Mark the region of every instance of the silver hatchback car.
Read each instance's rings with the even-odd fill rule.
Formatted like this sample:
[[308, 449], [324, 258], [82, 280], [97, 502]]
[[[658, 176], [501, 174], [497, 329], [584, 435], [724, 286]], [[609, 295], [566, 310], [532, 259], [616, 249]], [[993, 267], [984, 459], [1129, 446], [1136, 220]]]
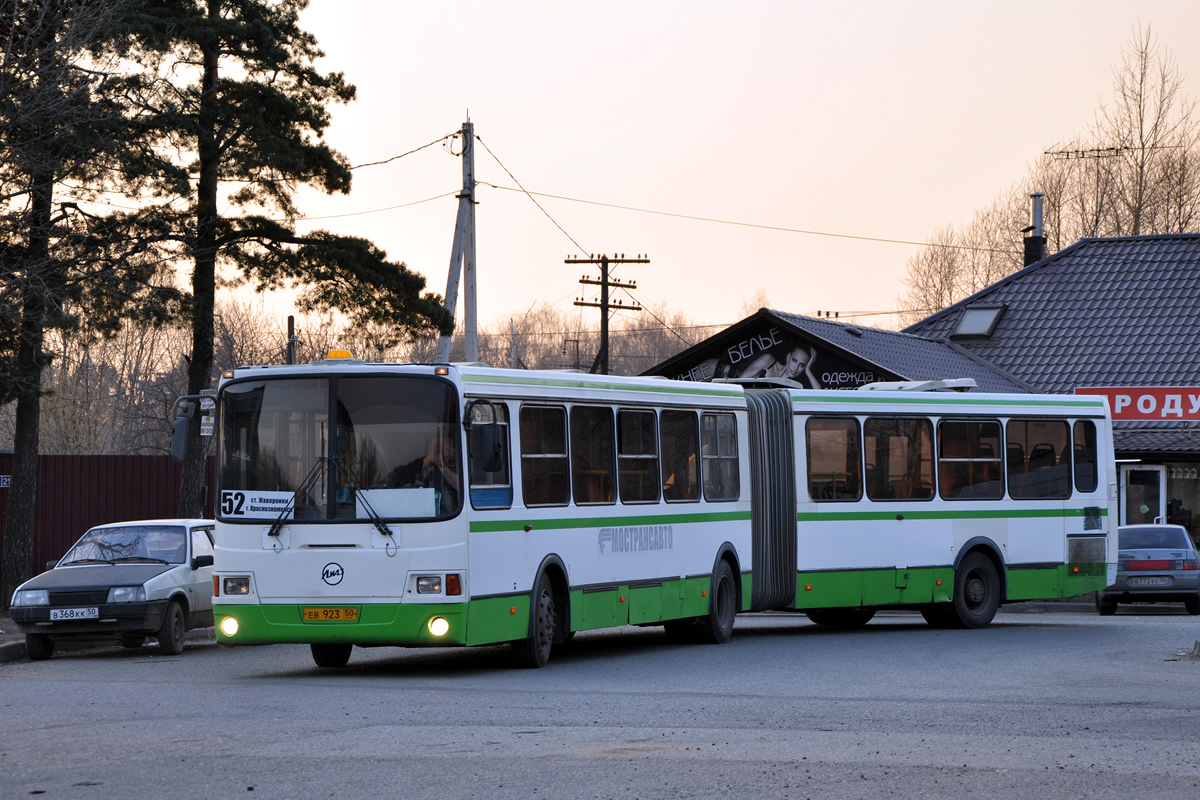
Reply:
[[1195, 545], [1184, 527], [1171, 524], [1142, 524], [1119, 527], [1118, 566], [1115, 583], [1096, 595], [1097, 609], [1102, 616], [1115, 613], [1119, 603], [1183, 602], [1189, 614], [1200, 615], [1200, 559]]
[[160, 652], [175, 656], [183, 650], [186, 629], [212, 626], [213, 521], [200, 519], [163, 519], [112, 523], [92, 528], [48, 571], [25, 582], [15, 590], [9, 611], [15, 625], [25, 634], [27, 654], [32, 661], [50, 658], [57, 642], [71, 640], [115, 640], [127, 647], [140, 647], [149, 636], [157, 639]]

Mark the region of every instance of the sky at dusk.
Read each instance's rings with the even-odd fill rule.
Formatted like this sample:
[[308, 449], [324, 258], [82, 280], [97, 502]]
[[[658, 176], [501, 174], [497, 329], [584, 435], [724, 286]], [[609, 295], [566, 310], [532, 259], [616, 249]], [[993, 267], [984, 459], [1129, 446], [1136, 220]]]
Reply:
[[[1187, 77], [1185, 92], [1200, 97], [1200, 3], [1195, 0], [1019, 0], [956, 2], [657, 1], [559, 2], [313, 0], [301, 20], [326, 53], [321, 69], [342, 72], [359, 89], [356, 102], [337, 108], [326, 140], [356, 165], [387, 160], [455, 133], [469, 114], [476, 132], [478, 318], [494, 328], [542, 302], [597, 324], [598, 310], [574, 308], [574, 298], [596, 296], [578, 282], [588, 270], [563, 260], [590, 253], [647, 254], [651, 263], [619, 267], [613, 277], [637, 283], [636, 301], [707, 325], [734, 323], [761, 290], [775, 309], [801, 314], [893, 311], [902, 292], [906, 261], [920, 249], [918, 244], [946, 225], [961, 225], [1018, 181], [1054, 144], [1083, 139], [1102, 102], [1110, 102], [1114, 68], [1138, 27], [1149, 25]], [[461, 160], [439, 143], [384, 165], [357, 168], [350, 196], [301, 192], [302, 231], [317, 227], [369, 238], [444, 293], [462, 173]], [[861, 315], [863, 324], [891, 325], [887, 315]]]

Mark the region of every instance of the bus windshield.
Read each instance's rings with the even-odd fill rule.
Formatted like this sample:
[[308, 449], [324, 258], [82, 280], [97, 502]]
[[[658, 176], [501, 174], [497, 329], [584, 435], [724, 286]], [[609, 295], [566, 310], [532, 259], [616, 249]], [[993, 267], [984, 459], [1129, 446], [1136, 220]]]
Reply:
[[457, 514], [462, 503], [458, 413], [455, 392], [450, 382], [423, 376], [340, 376], [320, 378], [277, 378], [230, 383], [221, 390], [220, 517], [233, 520], [357, 520], [445, 518]]

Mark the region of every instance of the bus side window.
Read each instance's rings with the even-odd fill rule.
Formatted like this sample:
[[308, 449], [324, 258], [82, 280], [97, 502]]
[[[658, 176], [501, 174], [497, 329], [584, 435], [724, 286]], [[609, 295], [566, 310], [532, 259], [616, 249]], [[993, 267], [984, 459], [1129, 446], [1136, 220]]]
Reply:
[[1081, 492], [1092, 492], [1096, 490], [1098, 481], [1098, 474], [1097, 433], [1095, 423], [1089, 420], [1079, 420], [1074, 423], [1074, 431], [1073, 435], [1074, 443], [1074, 476], [1075, 488]]
[[615, 504], [615, 453], [613, 411], [610, 407], [574, 405], [570, 412], [572, 488], [575, 504]]
[[737, 500], [740, 496], [740, 486], [738, 466], [738, 449], [736, 419], [732, 413], [704, 413], [701, 422], [701, 445], [704, 491], [705, 499], [709, 501], [726, 501]]
[[933, 438], [931, 421], [924, 418], [869, 418], [864, 422], [866, 492], [869, 499], [881, 501], [902, 500], [931, 500], [933, 495]]
[[618, 441], [618, 487], [622, 503], [652, 503], [658, 501], [660, 487], [655, 414], [650, 410], [634, 410], [624, 409], [618, 411], [617, 421]]
[[837, 501], [858, 501], [862, 495], [861, 445], [858, 419], [850, 417], [834, 418], [810, 418], [806, 424], [806, 438], [809, 494], [812, 500], [820, 502]]
[[998, 421], [943, 420], [938, 427], [938, 483], [942, 499], [1001, 499], [1004, 495], [1001, 449], [1001, 427]]
[[1008, 492], [1013, 499], [1063, 499], [1070, 496], [1070, 459], [1068, 441], [1070, 435], [1067, 421], [1058, 419], [1011, 419], [1006, 426], [1008, 463], [1007, 468]]
[[520, 412], [520, 431], [523, 503], [528, 506], [567, 505], [569, 498], [569, 486], [567, 477], [566, 424], [565, 408], [546, 406], [523, 406]]
[[698, 472], [699, 454], [699, 441], [696, 412], [670, 409], [661, 411], [660, 430], [663, 482], [663, 497], [668, 502], [697, 502], [700, 497], [700, 485]]
[[510, 442], [507, 406], [503, 402], [475, 401], [468, 408], [467, 416], [470, 426], [468, 432], [469, 482], [469, 494], [472, 507], [479, 509], [498, 509], [511, 507], [513, 494], [510, 470]]

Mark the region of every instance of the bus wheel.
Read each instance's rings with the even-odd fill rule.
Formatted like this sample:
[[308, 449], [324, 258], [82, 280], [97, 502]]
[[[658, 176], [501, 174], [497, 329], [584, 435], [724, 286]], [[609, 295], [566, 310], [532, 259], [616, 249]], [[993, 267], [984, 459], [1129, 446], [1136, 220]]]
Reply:
[[532, 624], [533, 634], [525, 639], [513, 642], [513, 651], [517, 665], [526, 668], [540, 668], [545, 666], [548, 662], [555, 634], [556, 620], [556, 606], [552, 587], [544, 573], [538, 580], [532, 599]]
[[921, 609], [921, 614], [925, 621], [932, 627], [939, 629], [947, 629], [959, 627], [958, 620], [953, 606], [949, 605], [940, 605]]
[[353, 644], [327, 643], [322, 644], [312, 643], [310, 647], [314, 662], [318, 667], [327, 668], [340, 668], [346, 666], [351, 655]]
[[806, 612], [810, 620], [817, 625], [843, 630], [856, 630], [865, 626], [873, 617], [875, 613], [875, 609], [814, 609]]
[[736, 610], [736, 591], [733, 572], [727, 561], [721, 560], [713, 577], [709, 615], [701, 619], [699, 631], [701, 641], [705, 643], [719, 644], [727, 642], [731, 638]]
[[986, 626], [992, 621], [999, 606], [999, 578], [995, 567], [989, 558], [978, 552], [973, 552], [964, 557], [957, 572], [953, 605], [957, 617], [963, 628], [981, 628]]

